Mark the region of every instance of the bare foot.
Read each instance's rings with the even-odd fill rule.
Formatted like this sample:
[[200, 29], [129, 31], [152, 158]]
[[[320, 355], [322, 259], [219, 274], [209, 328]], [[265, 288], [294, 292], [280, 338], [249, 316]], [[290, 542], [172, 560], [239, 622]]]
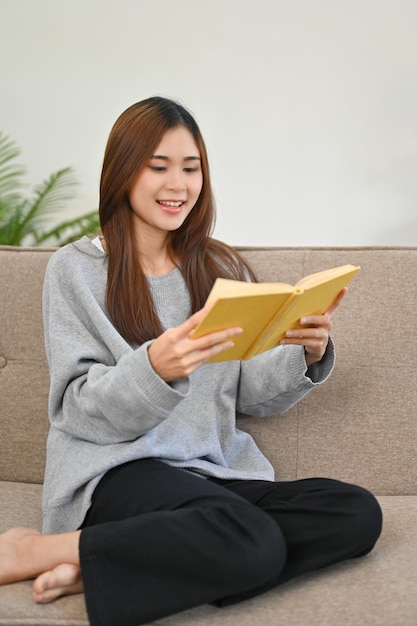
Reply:
[[83, 585], [80, 568], [76, 565], [63, 563], [52, 570], [45, 572], [36, 579], [33, 586], [33, 600], [37, 603], [47, 603], [52, 601], [61, 596], [82, 593], [83, 591]]
[[31, 528], [17, 527], [0, 534], [0, 584], [6, 584], [23, 580], [34, 577], [33, 566], [27, 553], [25, 546], [25, 539], [31, 536], [42, 534], [35, 529]]

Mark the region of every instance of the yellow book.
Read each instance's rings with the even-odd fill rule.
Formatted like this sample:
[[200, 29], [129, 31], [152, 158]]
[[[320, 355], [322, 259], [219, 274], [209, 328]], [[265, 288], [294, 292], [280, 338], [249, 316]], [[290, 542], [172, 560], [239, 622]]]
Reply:
[[295, 286], [283, 283], [253, 283], [217, 278], [206, 302], [212, 305], [206, 316], [193, 332], [191, 337], [196, 338], [209, 333], [232, 327], [241, 327], [244, 333], [232, 338], [234, 347], [215, 356], [209, 361], [214, 362], [241, 359], [245, 360], [277, 346], [288, 330], [300, 327], [300, 318], [310, 315], [320, 315], [326, 312], [339, 293], [350, 281], [359, 270], [359, 266], [343, 265], [306, 276], [297, 282]]

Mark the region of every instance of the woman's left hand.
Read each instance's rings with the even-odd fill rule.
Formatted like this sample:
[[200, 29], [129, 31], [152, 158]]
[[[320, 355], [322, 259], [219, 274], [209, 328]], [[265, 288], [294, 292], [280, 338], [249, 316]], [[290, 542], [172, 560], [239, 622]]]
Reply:
[[292, 344], [297, 345], [303, 345], [305, 349], [305, 353], [306, 363], [308, 367], [314, 363], [321, 360], [326, 350], [332, 326], [331, 315], [339, 305], [347, 290], [346, 286], [339, 294], [324, 315], [315, 315], [303, 317], [300, 321], [302, 328], [294, 329], [287, 331], [285, 338], [280, 343], [284, 345]]

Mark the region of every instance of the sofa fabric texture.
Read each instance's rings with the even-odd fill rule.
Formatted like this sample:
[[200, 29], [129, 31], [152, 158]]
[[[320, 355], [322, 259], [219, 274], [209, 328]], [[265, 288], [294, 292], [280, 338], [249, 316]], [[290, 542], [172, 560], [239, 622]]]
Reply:
[[[330, 379], [284, 415], [265, 418], [238, 417], [238, 426], [250, 432], [274, 466], [278, 480], [323, 476], [356, 483], [372, 491], [378, 498], [384, 514], [383, 534], [370, 555], [304, 576], [254, 599], [222, 609], [205, 606], [153, 622], [169, 626], [281, 626], [417, 626], [417, 422], [416, 418], [417, 392], [415, 360], [417, 333], [417, 248], [390, 247], [300, 248], [239, 248], [262, 281], [295, 282], [308, 273], [348, 263], [361, 265], [361, 271], [351, 284], [347, 296], [334, 315], [333, 337], [336, 348], [336, 367]], [[48, 371], [44, 354], [41, 304], [43, 277], [52, 249], [0, 247], [0, 533], [14, 525], [41, 527], [41, 497], [47, 431]], [[35, 605], [31, 599], [31, 581], [0, 587], [0, 626], [88, 626], [83, 595], [62, 598], [48, 605]]]

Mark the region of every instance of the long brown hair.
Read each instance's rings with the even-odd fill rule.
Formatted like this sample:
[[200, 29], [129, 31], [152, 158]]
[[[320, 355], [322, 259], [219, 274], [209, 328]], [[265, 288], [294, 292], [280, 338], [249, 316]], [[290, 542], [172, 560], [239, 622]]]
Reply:
[[202, 307], [216, 278], [224, 277], [242, 280], [248, 276], [254, 280], [253, 272], [235, 250], [210, 237], [215, 221], [215, 213], [206, 148], [198, 126], [192, 115], [180, 103], [161, 97], [153, 97], [130, 106], [122, 113], [115, 123], [110, 133], [105, 152], [101, 176], [99, 212], [102, 232], [105, 240], [108, 257], [108, 274], [106, 304], [113, 323], [124, 338], [131, 343], [140, 344], [156, 337], [163, 332], [160, 321], [156, 314], [147, 280], [141, 268], [132, 222], [132, 212], [129, 201], [129, 193], [138, 175], [148, 162], [166, 131], [183, 125], [192, 135], [200, 154], [203, 179], [202, 189], [196, 204], [180, 228], [168, 234], [168, 251], [172, 258], [180, 259], [180, 268], [190, 293], [192, 312]]

